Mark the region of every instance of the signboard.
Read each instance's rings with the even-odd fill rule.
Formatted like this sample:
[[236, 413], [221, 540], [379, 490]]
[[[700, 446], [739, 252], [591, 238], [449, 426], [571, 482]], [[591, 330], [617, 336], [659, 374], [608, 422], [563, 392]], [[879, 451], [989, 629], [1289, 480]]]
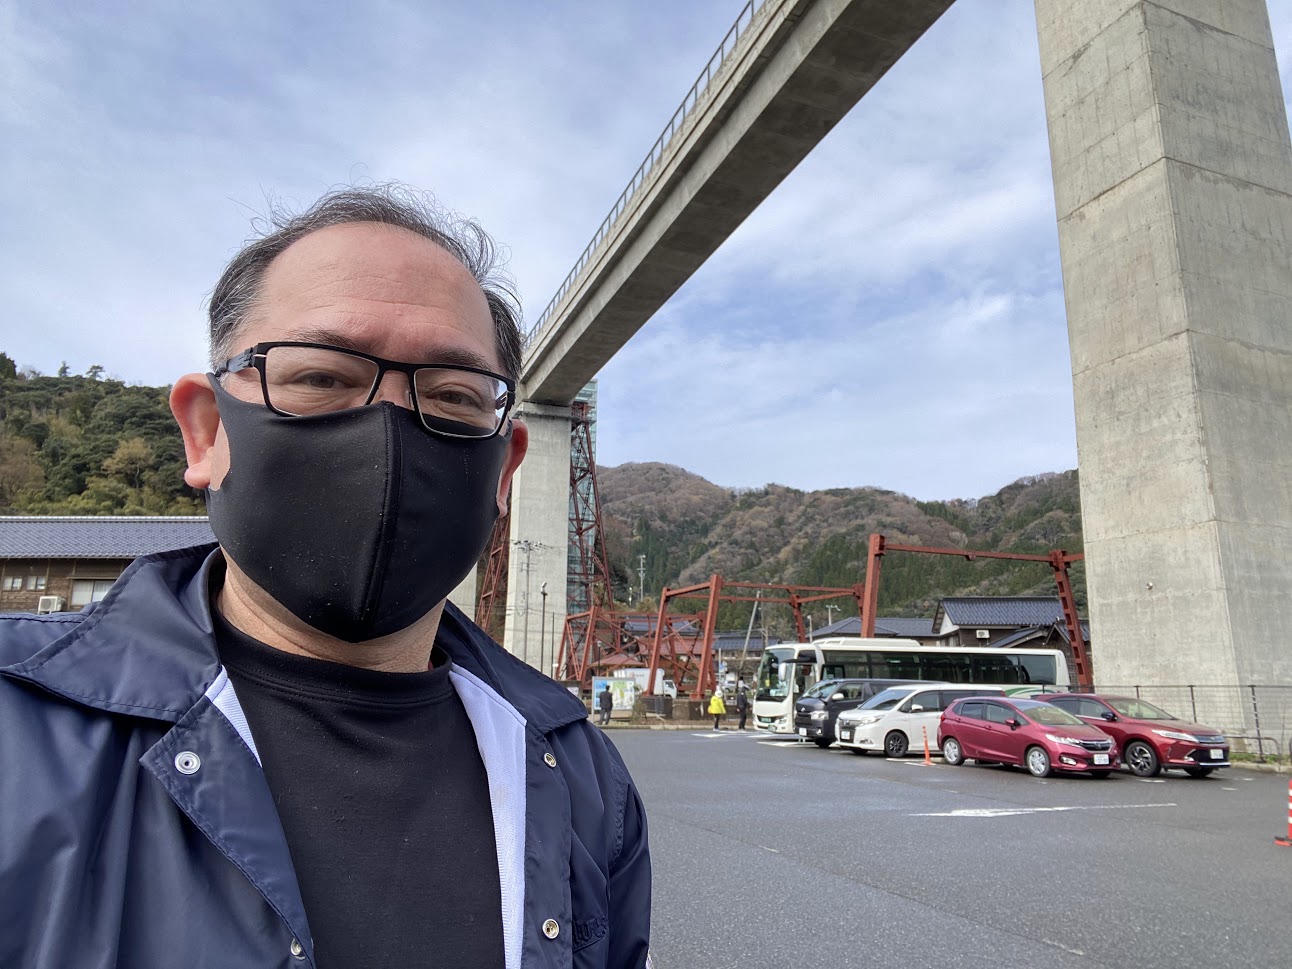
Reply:
[[593, 677], [594, 709], [596, 705], [595, 698], [599, 696], [604, 687], [608, 685], [613, 697], [613, 710], [631, 712], [637, 695], [637, 684], [634, 680], [627, 678], [619, 678]]

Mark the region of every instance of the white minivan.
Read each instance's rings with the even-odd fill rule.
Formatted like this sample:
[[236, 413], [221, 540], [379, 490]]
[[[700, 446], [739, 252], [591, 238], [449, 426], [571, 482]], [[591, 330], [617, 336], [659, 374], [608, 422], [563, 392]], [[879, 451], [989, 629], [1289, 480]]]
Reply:
[[889, 757], [903, 757], [912, 749], [922, 752], [926, 734], [931, 752], [937, 752], [937, 732], [942, 711], [953, 701], [967, 697], [1005, 695], [1005, 690], [1000, 687], [944, 683], [921, 683], [891, 687], [874, 696], [859, 707], [839, 713], [835, 728], [837, 745], [848, 748], [859, 754], [882, 753]]

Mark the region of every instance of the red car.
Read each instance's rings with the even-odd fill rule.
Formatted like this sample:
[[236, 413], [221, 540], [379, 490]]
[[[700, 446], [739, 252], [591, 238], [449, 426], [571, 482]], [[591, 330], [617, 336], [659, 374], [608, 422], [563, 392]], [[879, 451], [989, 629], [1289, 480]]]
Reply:
[[1168, 768], [1182, 769], [1192, 777], [1205, 777], [1217, 768], [1229, 766], [1229, 746], [1223, 734], [1215, 728], [1178, 719], [1154, 705], [1133, 697], [1066, 693], [1044, 695], [1045, 700], [1069, 712], [1112, 737], [1123, 752], [1125, 765], [1138, 776], [1151, 777]]
[[1098, 778], [1107, 777], [1118, 765], [1118, 753], [1113, 740], [1100, 729], [1089, 726], [1075, 716], [1049, 703], [1033, 699], [981, 697], [957, 700], [943, 712], [938, 731], [938, 742], [947, 765], [958, 766], [971, 757], [979, 762], [1002, 763], [1023, 766], [1034, 776], [1047, 777], [1052, 771], [1087, 772]]

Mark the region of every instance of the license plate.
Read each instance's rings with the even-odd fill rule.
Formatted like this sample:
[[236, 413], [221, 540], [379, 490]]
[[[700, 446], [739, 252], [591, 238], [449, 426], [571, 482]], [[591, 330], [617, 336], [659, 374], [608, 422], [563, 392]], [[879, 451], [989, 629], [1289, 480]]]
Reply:
[[840, 735], [840, 739], [847, 741], [851, 741], [852, 737], [852, 731], [842, 731]]
[[1209, 753], [1211, 759], [1216, 760], [1223, 759], [1223, 750], [1219, 749], [1211, 749]]
[[1093, 757], [1093, 763], [1096, 765], [1109, 765], [1109, 755], [1096, 753]]
[[807, 736], [807, 727], [798, 727], [798, 734], [801, 736]]

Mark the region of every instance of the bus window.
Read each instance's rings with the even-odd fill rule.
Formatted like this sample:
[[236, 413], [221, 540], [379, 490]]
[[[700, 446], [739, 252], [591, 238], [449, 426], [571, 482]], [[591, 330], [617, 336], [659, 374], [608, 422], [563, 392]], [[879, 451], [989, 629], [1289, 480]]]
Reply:
[[[845, 679], [867, 678], [871, 676], [871, 660], [873, 653], [831, 650], [823, 650], [823, 658], [829, 670], [837, 670], [837, 677]], [[875, 676], [884, 676], [884, 673], [876, 673]]]
[[1054, 684], [1058, 683], [1055, 659], [1053, 655], [1022, 655], [1015, 658], [1021, 666], [1023, 673], [1022, 682], [1045, 684]]
[[921, 671], [921, 655], [913, 652], [898, 652], [894, 651], [881, 654], [884, 661], [884, 671], [879, 675], [885, 678], [908, 679], [925, 679]]

